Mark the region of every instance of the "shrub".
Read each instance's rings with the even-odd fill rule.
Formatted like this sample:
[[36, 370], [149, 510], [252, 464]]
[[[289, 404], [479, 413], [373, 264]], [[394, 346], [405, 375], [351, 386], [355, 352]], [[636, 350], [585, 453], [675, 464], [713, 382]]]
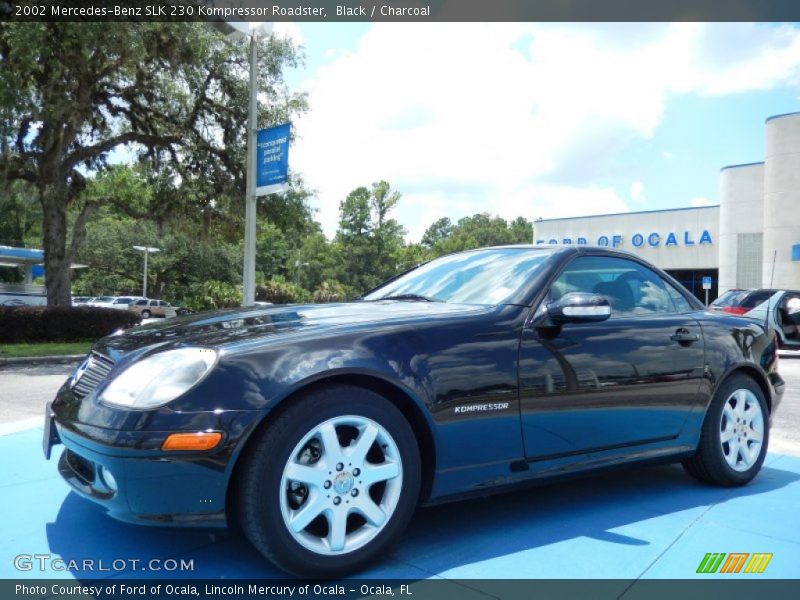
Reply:
[[101, 338], [118, 330], [132, 327], [140, 322], [140, 316], [130, 311], [83, 306], [75, 307], [0, 307], [0, 343], [37, 342], [70, 342]]
[[274, 278], [263, 282], [265, 283], [256, 287], [256, 300], [270, 302], [274, 304], [287, 304], [303, 302], [307, 301], [309, 297], [308, 291], [295, 284], [280, 279]]
[[342, 284], [336, 281], [325, 281], [314, 291], [313, 298], [314, 303], [326, 303], [341, 302], [346, 300], [347, 296], [346, 290]]
[[221, 281], [215, 280], [211, 280], [200, 283], [191, 285], [187, 294], [184, 298], [182, 304], [191, 310], [196, 312], [200, 311], [230, 307], [240, 306], [242, 296], [241, 287]]

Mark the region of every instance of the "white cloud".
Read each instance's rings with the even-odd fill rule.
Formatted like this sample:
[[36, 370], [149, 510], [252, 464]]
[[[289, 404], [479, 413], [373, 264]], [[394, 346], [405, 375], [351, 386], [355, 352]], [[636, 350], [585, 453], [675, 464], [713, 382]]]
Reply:
[[[436, 217], [447, 216], [454, 220], [481, 210], [505, 216], [556, 216], [628, 210], [617, 191], [602, 185], [605, 159], [637, 140], [651, 138], [662, 119], [666, 103], [675, 94], [717, 95], [771, 87], [797, 81], [800, 62], [800, 33], [793, 28], [742, 24], [607, 25], [447, 24], [375, 23], [351, 52], [332, 50], [327, 62], [305, 82], [312, 110], [297, 122], [298, 142], [293, 150], [292, 164], [318, 192], [318, 215], [327, 234], [335, 232], [339, 202], [352, 188], [385, 178], [404, 195], [397, 215], [415, 240]], [[630, 200], [643, 199], [644, 184], [635, 181], [630, 190]]]
[[287, 37], [293, 41], [297, 45], [301, 45], [305, 42], [300, 28], [296, 23], [287, 21], [275, 22], [273, 26], [274, 34], [283, 37]]
[[645, 200], [644, 191], [644, 184], [640, 181], [635, 181], [631, 183], [630, 192], [630, 196], [632, 201], [636, 203], [640, 203]]

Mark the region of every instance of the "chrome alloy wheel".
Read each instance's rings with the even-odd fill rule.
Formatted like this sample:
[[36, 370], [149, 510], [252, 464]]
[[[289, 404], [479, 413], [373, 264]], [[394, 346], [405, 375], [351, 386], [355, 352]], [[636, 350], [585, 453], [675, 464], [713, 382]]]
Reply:
[[731, 394], [726, 401], [722, 412], [720, 424], [720, 440], [724, 457], [729, 466], [736, 471], [740, 472], [747, 471], [757, 462], [761, 451], [764, 435], [764, 419], [758, 398], [749, 389], [738, 389]]
[[349, 415], [332, 418], [316, 426], [304, 436], [291, 453], [283, 471], [280, 487], [280, 507], [285, 526], [296, 541], [309, 550], [322, 555], [339, 555], [354, 551], [373, 540], [388, 522], [398, 504], [402, 486], [402, 463], [398, 446], [386, 429], [367, 417]]

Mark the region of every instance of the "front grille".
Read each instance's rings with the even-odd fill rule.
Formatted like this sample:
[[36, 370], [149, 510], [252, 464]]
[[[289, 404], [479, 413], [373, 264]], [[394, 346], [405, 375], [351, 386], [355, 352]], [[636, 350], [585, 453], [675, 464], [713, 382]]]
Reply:
[[98, 384], [105, 380], [114, 365], [114, 361], [107, 357], [95, 352], [92, 352], [86, 362], [80, 369], [82, 373], [73, 388], [73, 393], [77, 399], [82, 399], [96, 388]]

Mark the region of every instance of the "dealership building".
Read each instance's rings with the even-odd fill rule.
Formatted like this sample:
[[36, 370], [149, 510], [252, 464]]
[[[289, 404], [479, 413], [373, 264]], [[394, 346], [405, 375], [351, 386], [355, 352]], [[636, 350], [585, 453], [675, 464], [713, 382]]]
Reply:
[[800, 112], [769, 118], [766, 122], [766, 150], [763, 162], [723, 167], [720, 174], [720, 205], [712, 206], [541, 220], [534, 222], [534, 242], [538, 244], [581, 244], [614, 247], [634, 253], [665, 270], [681, 282], [699, 298], [704, 298], [703, 277], [712, 277], [710, 299], [731, 288], [753, 288], [800, 289]]

